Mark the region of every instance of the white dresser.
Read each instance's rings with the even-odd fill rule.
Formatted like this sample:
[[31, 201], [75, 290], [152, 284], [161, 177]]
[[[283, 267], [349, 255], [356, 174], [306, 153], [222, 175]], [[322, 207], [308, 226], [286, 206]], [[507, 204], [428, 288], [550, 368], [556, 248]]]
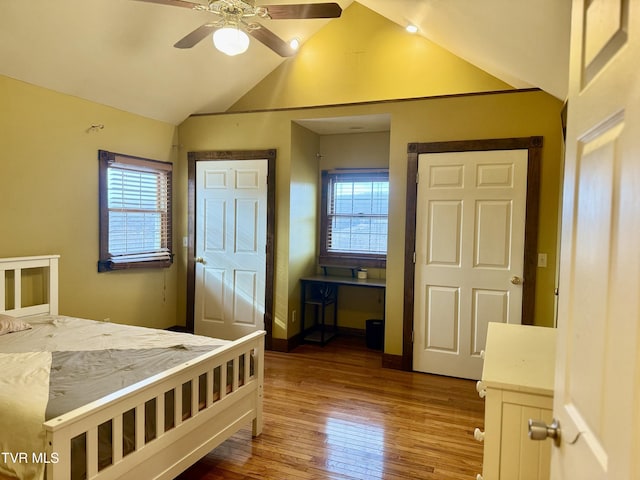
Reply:
[[480, 396], [485, 398], [485, 432], [476, 429], [475, 438], [484, 442], [483, 474], [477, 476], [477, 480], [549, 480], [551, 441], [534, 441], [528, 438], [528, 419], [544, 420], [549, 425], [552, 420], [553, 394], [555, 363], [556, 329], [540, 327], [494, 323], [489, 322], [482, 379], [477, 386]]

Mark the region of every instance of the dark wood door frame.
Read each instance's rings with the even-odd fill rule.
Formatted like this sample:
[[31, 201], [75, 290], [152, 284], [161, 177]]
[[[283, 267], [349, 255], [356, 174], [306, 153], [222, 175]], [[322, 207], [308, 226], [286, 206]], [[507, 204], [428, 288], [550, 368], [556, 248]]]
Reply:
[[195, 216], [196, 202], [196, 162], [201, 161], [256, 160], [266, 159], [268, 163], [267, 184], [267, 224], [266, 257], [265, 302], [264, 327], [266, 332], [265, 343], [265, 349], [272, 349], [272, 333], [274, 301], [273, 302], [274, 286], [275, 258], [275, 191], [276, 149], [262, 150], [205, 151], [193, 152], [188, 152], [188, 226], [187, 271], [186, 326], [190, 332], [194, 332], [195, 300], [195, 234], [196, 220]]
[[527, 188], [526, 199], [522, 312], [522, 324], [533, 324], [535, 304], [535, 290], [537, 259], [537, 246], [539, 206], [540, 163], [542, 152], [543, 136], [528, 137], [424, 143], [409, 143], [408, 148], [407, 189], [406, 205], [404, 303], [403, 310], [403, 345], [402, 366], [404, 370], [413, 370], [413, 324], [414, 320], [415, 272], [414, 256], [416, 236], [417, 186], [418, 158], [421, 153], [429, 153], [527, 149], [528, 153]]

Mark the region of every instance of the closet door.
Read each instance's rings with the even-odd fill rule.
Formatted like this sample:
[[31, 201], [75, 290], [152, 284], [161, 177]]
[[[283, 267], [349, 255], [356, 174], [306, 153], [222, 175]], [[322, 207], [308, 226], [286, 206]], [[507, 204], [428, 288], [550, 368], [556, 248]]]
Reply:
[[527, 184], [528, 149], [469, 151], [420, 154], [418, 158], [418, 181], [416, 224], [414, 326], [414, 370], [464, 378], [479, 379], [482, 372], [481, 352], [485, 347], [488, 322], [521, 323]]

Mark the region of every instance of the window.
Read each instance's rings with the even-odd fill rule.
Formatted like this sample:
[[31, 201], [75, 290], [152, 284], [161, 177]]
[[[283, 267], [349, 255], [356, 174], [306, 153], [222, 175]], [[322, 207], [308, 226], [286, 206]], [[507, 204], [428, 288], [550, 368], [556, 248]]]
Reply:
[[171, 216], [172, 164], [123, 155], [99, 150], [99, 161], [100, 257], [97, 270], [101, 272], [112, 270], [140, 267], [148, 268], [169, 267], [172, 262], [172, 220]]
[[322, 171], [320, 265], [336, 265], [352, 267], [373, 267], [384, 268], [386, 264], [389, 191], [388, 170], [377, 169], [353, 170]]

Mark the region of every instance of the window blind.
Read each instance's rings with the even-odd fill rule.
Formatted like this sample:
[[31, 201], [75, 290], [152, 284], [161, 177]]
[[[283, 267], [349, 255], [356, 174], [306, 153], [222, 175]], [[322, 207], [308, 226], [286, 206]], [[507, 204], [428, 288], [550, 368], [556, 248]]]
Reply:
[[347, 254], [363, 254], [386, 255], [387, 247], [388, 212], [389, 187], [387, 170], [381, 171], [365, 171], [330, 173], [327, 191], [327, 212], [326, 245], [328, 253]]
[[101, 181], [101, 186], [106, 190], [101, 196], [101, 218], [104, 225], [101, 232], [101, 239], [107, 244], [101, 246], [101, 261], [108, 264], [111, 269], [139, 264], [148, 266], [150, 262], [170, 263], [172, 258], [171, 245], [171, 215], [172, 167], [170, 163], [160, 162], [115, 154], [110, 154], [104, 163], [104, 177]]

